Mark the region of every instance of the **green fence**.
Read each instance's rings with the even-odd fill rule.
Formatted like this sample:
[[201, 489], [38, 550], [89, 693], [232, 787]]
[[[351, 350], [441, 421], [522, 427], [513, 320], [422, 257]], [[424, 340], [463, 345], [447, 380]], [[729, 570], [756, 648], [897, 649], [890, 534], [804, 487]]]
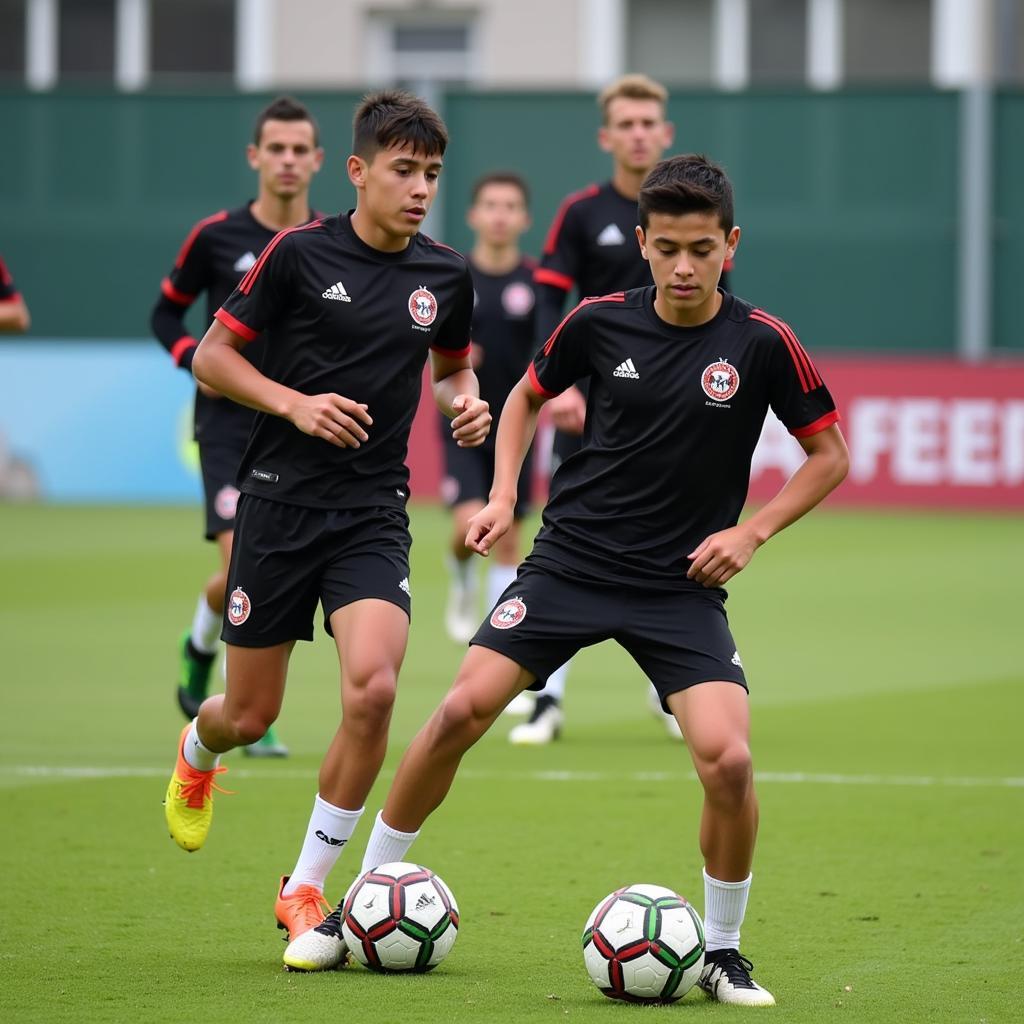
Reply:
[[[672, 98], [670, 116], [677, 126], [676, 151], [703, 150], [723, 163], [734, 178], [742, 234], [734, 290], [791, 321], [810, 348], [953, 352], [957, 315], [958, 100], [956, 94], [906, 90], [897, 92], [686, 94]], [[243, 152], [255, 114], [269, 98], [263, 95], [0, 94], [5, 143], [0, 149], [0, 246], [33, 310], [33, 333], [43, 336], [139, 336], [147, 334], [149, 309], [182, 238], [195, 219], [251, 196], [254, 182]], [[608, 158], [596, 147], [597, 110], [589, 93], [453, 93], [443, 97], [452, 140], [443, 181], [443, 219], [434, 232], [459, 249], [470, 241], [463, 217], [470, 186], [479, 173], [500, 167], [521, 170], [534, 188], [534, 224], [525, 243], [535, 253], [562, 195], [608, 175]], [[995, 296], [1005, 296], [1024, 271], [1024, 96], [1003, 93], [996, 105]], [[321, 122], [327, 161], [313, 188], [314, 206], [330, 212], [351, 206], [353, 195], [344, 171], [355, 94], [302, 94]], [[993, 342], [999, 349], [1024, 349], [1005, 298], [994, 303]]]

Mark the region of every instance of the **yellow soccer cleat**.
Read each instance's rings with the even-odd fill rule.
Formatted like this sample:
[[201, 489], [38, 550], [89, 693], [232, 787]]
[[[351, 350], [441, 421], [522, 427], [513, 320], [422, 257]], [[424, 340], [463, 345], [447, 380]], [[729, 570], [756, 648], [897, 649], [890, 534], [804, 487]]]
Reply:
[[191, 723], [183, 729], [178, 746], [177, 762], [169, 783], [164, 803], [166, 822], [171, 836], [180, 847], [189, 852], [194, 852], [203, 845], [210, 827], [213, 811], [213, 790], [228, 792], [215, 785], [215, 776], [228, 770], [222, 766], [207, 771], [200, 771], [190, 766], [183, 756], [183, 745], [191, 727]]

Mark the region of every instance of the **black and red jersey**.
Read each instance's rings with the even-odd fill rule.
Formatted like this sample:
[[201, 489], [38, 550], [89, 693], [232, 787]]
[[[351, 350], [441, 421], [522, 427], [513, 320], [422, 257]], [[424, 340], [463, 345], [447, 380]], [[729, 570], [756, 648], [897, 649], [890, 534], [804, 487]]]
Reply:
[[238, 481], [240, 490], [278, 501], [317, 508], [351, 508], [404, 505], [408, 495], [407, 442], [420, 393], [423, 367], [430, 348], [454, 357], [469, 355], [473, 289], [466, 261], [459, 253], [422, 235], [414, 236], [402, 252], [387, 253], [369, 247], [354, 233], [348, 213], [279, 233], [214, 316], [234, 332], [249, 340], [264, 335], [261, 371], [268, 377], [305, 394], [336, 393], [367, 405], [374, 424], [366, 428], [369, 438], [359, 449], [339, 448], [319, 438], [307, 436], [283, 418], [258, 412], [240, 468]]
[[529, 378], [538, 393], [551, 398], [581, 378], [590, 382], [583, 447], [558, 468], [531, 559], [578, 578], [664, 588], [700, 586], [686, 579], [687, 555], [711, 533], [736, 525], [746, 497], [752, 456], [769, 407], [796, 437], [808, 436], [839, 421], [834, 402], [806, 351], [786, 323], [725, 292], [717, 316], [699, 327], [678, 327], [665, 322], [654, 311], [654, 286], [585, 300], [567, 316], [528, 368]]
[[19, 297], [19, 293], [13, 279], [2, 258], [0, 258], [0, 301], [13, 301]]
[[[251, 202], [235, 209], [217, 212], [195, 224], [181, 246], [172, 269], [161, 285], [161, 296], [153, 310], [151, 324], [155, 335], [179, 366], [188, 371], [198, 341], [188, 333], [184, 320], [187, 310], [205, 292], [206, 306], [205, 324], [212, 322], [214, 314], [278, 232], [259, 223], [251, 213]], [[241, 451], [247, 440], [255, 412], [223, 398], [209, 399], [197, 390], [195, 401], [195, 436], [197, 440], [229, 444]], [[258, 367], [262, 354], [262, 343], [258, 341], [246, 348], [245, 356]]]

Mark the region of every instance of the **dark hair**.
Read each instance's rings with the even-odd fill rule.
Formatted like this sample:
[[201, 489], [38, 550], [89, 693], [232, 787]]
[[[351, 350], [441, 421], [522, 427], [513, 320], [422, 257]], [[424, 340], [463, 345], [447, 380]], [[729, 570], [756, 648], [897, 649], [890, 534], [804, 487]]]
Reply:
[[383, 90], [365, 95], [356, 111], [353, 122], [353, 153], [370, 162], [378, 151], [406, 144], [411, 146], [414, 153], [430, 156], [443, 156], [448, 142], [447, 129], [438, 114], [417, 96], [403, 90]]
[[317, 122], [305, 105], [290, 96], [280, 96], [274, 100], [259, 113], [255, 122], [253, 136], [254, 145], [259, 146], [264, 125], [268, 120], [289, 121], [306, 121], [311, 124], [313, 131], [313, 139], [315, 147], [319, 145], [319, 130]]
[[651, 213], [661, 213], [675, 216], [695, 212], [717, 213], [721, 227], [727, 235], [734, 226], [734, 205], [732, 185], [723, 169], [703, 155], [689, 154], [671, 157], [660, 162], [649, 172], [642, 185], [638, 197], [638, 209], [640, 225], [646, 231]]
[[529, 208], [530, 200], [529, 188], [524, 178], [516, 172], [508, 171], [493, 171], [485, 174], [478, 178], [473, 186], [471, 194], [471, 205], [476, 203], [480, 194], [485, 187], [494, 184], [515, 186], [522, 193], [524, 205]]

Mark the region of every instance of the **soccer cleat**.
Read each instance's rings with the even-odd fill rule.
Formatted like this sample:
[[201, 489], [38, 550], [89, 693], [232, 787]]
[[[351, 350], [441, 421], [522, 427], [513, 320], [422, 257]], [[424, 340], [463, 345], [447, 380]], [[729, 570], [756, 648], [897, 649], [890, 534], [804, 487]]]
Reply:
[[339, 904], [321, 923], [306, 931], [290, 942], [283, 956], [283, 962], [286, 969], [306, 972], [331, 970], [346, 966], [349, 960], [349, 952], [342, 933], [341, 919], [342, 909]]
[[533, 711], [529, 720], [514, 727], [509, 734], [509, 741], [516, 745], [545, 745], [559, 738], [564, 720], [564, 716], [558, 701], [553, 697], [542, 695], [536, 699]]
[[215, 656], [205, 654], [197, 650], [192, 643], [189, 630], [182, 635], [179, 645], [180, 663], [177, 696], [179, 707], [190, 722], [198, 715], [199, 707], [207, 695], [210, 675]]
[[654, 685], [650, 684], [648, 690], [648, 703], [652, 713], [662, 721], [668, 735], [672, 738], [678, 740], [685, 740], [675, 716], [665, 711], [661, 704], [661, 699]]
[[478, 594], [476, 586], [463, 584], [453, 573], [450, 583], [445, 613], [445, 626], [450, 638], [457, 643], [467, 644], [476, 633], [480, 620], [478, 605]]
[[764, 1007], [776, 1005], [773, 995], [755, 983], [749, 974], [753, 969], [752, 963], [735, 949], [721, 949], [705, 952], [705, 964], [698, 981], [699, 986], [711, 998], [722, 1003], [747, 1006]]
[[190, 723], [184, 727], [179, 741], [176, 765], [168, 786], [164, 802], [166, 822], [171, 836], [180, 847], [189, 852], [194, 852], [203, 845], [209, 830], [213, 813], [213, 789], [227, 793], [215, 784], [215, 775], [228, 771], [226, 767], [220, 766], [208, 771], [195, 770], [184, 758], [183, 746], [191, 727]]
[[281, 876], [277, 896], [275, 902], [275, 914], [278, 928], [287, 931], [289, 942], [294, 941], [298, 936], [320, 924], [331, 911], [331, 906], [325, 899], [321, 890], [312, 885], [304, 884], [297, 886], [294, 892], [286, 896], [282, 893], [290, 876]]
[[524, 691], [514, 697], [503, 710], [501, 714], [512, 716], [521, 717], [528, 716], [532, 713], [535, 703], [535, 699]]
[[254, 743], [246, 745], [243, 749], [244, 754], [249, 757], [268, 758], [282, 758], [288, 756], [290, 750], [279, 740], [272, 726], [267, 729], [263, 737]]

